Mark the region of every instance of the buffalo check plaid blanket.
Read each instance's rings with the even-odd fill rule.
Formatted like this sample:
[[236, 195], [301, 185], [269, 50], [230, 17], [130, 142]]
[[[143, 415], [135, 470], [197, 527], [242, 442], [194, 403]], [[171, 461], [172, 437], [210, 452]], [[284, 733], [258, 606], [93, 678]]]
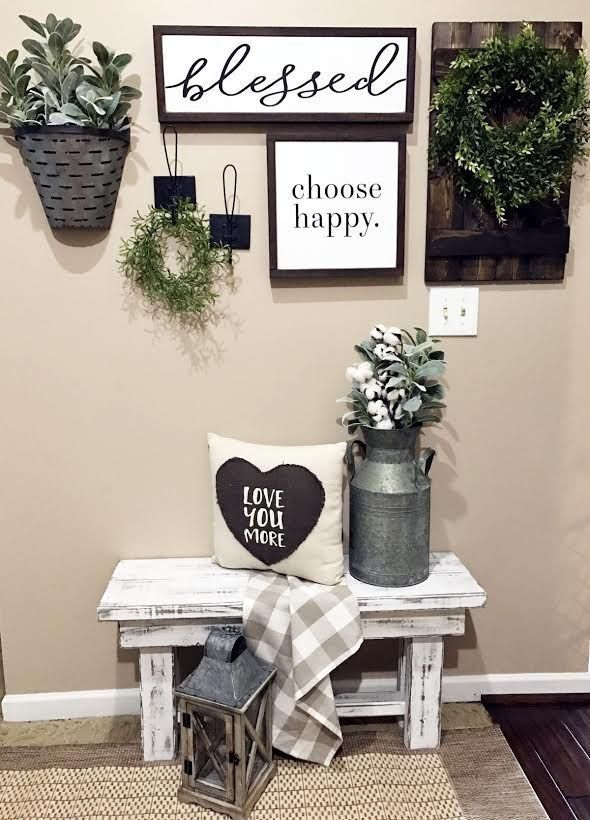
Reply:
[[362, 642], [360, 615], [357, 600], [344, 581], [334, 586], [326, 586], [266, 571], [251, 573], [246, 587], [243, 605], [244, 634], [250, 650], [262, 660], [277, 667], [273, 691], [274, 704], [273, 721], [273, 746], [284, 753], [309, 761], [328, 765], [342, 742], [342, 735], [336, 710], [330, 672], [356, 651]]

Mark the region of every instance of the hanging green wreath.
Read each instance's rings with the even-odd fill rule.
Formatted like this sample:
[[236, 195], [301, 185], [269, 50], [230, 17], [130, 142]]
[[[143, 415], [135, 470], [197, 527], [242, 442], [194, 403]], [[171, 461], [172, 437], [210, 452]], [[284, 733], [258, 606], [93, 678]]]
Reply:
[[495, 37], [487, 41], [480, 50], [461, 50], [440, 83], [431, 105], [436, 117], [431, 143], [430, 166], [452, 177], [459, 190], [482, 211], [492, 211], [500, 225], [505, 224], [508, 213], [531, 203], [558, 199], [568, 185], [574, 165], [585, 157], [590, 136], [590, 101], [587, 82], [587, 60], [582, 52], [546, 47], [529, 24], [524, 24], [521, 33], [513, 39]]
[[[120, 265], [125, 276], [142, 291], [145, 297], [155, 308], [184, 320], [203, 320], [219, 295], [219, 286], [232, 277], [231, 256], [230, 249], [222, 246], [211, 246], [209, 224], [204, 212], [188, 200], [179, 200], [174, 211], [151, 207], [146, 215], [138, 214], [133, 221], [133, 233], [130, 239], [122, 243]], [[169, 257], [175, 260], [177, 270], [172, 271], [168, 263]]]

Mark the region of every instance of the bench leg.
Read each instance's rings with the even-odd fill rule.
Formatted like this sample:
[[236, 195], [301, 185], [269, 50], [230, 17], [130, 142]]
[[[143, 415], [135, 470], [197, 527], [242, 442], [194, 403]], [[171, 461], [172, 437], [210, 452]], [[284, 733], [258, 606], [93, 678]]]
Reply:
[[[397, 687], [399, 692], [400, 698], [405, 700], [406, 696], [405, 688], [406, 686], [406, 648], [407, 640], [403, 638], [399, 640], [398, 668], [397, 675]], [[404, 716], [400, 716], [398, 722], [402, 730], [405, 722]]]
[[173, 759], [176, 752], [176, 735], [173, 688], [174, 677], [173, 672], [173, 648], [140, 648], [140, 689], [142, 736], [144, 760], [148, 761]]
[[440, 719], [443, 654], [443, 637], [420, 637], [404, 640], [404, 654], [405, 680], [404, 691], [405, 699], [404, 738], [406, 747], [412, 750], [436, 748], [440, 742]]

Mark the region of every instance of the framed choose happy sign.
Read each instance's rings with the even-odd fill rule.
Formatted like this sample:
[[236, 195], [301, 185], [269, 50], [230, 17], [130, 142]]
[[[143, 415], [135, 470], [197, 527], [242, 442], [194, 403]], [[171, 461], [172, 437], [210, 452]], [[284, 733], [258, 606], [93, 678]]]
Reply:
[[213, 122], [410, 122], [413, 117], [413, 106], [416, 30], [411, 28], [284, 28], [165, 26], [153, 26], [159, 120], [164, 123]]
[[267, 135], [270, 262], [271, 279], [292, 279], [298, 277], [322, 277], [400, 275], [403, 270], [405, 210], [405, 137], [369, 131], [340, 133]]

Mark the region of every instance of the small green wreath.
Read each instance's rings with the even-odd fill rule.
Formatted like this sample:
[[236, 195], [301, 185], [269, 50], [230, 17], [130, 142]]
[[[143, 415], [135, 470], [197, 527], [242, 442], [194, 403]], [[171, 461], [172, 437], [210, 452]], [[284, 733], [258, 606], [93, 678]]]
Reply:
[[[206, 319], [209, 311], [219, 295], [219, 286], [232, 277], [231, 256], [229, 247], [211, 245], [209, 224], [204, 212], [188, 200], [179, 200], [173, 211], [151, 207], [145, 216], [140, 214], [133, 220], [133, 233], [130, 239], [122, 243], [121, 250], [120, 267], [127, 278], [140, 289], [154, 308], [181, 319], [190, 321]], [[172, 272], [167, 261], [168, 257], [174, 257], [178, 270]]]
[[568, 185], [574, 165], [585, 157], [590, 136], [590, 101], [587, 83], [587, 60], [582, 52], [546, 47], [529, 24], [524, 24], [521, 33], [513, 39], [495, 37], [487, 41], [480, 50], [461, 50], [440, 83], [431, 105], [436, 117], [431, 143], [430, 168], [451, 176], [460, 191], [482, 211], [492, 211], [500, 225], [505, 224], [508, 213], [531, 203], [558, 199]]

